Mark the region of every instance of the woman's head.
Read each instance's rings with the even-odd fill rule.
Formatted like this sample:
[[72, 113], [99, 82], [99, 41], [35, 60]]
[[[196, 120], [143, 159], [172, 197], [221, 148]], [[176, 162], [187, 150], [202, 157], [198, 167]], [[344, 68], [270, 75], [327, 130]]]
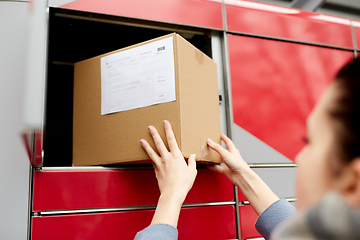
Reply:
[[296, 186], [298, 201], [297, 205], [299, 209], [307, 208], [320, 200], [323, 195], [327, 192], [333, 190], [337, 191], [351, 204], [360, 206], [360, 58], [346, 65], [338, 74], [335, 80], [325, 92], [309, 117], [307, 122], [308, 134], [308, 145], [296, 156], [296, 161], [299, 166], [296, 181]]

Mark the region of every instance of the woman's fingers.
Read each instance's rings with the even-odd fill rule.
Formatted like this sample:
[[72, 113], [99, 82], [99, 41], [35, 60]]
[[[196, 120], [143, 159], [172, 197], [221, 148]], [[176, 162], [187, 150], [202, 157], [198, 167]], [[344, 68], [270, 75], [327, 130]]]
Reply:
[[168, 151], [163, 141], [155, 127], [151, 126], [149, 126], [148, 129], [150, 133], [151, 134], [154, 141], [156, 147], [160, 154], [160, 156], [164, 156]]
[[188, 158], [188, 167], [191, 169], [196, 169], [196, 159], [195, 161], [196, 156], [197, 155], [193, 154]]
[[171, 125], [167, 120], [163, 120], [165, 121], [163, 122], [165, 131], [168, 144], [170, 151], [170, 152], [179, 151], [178, 145], [175, 138]]
[[223, 140], [227, 147], [230, 152], [232, 152], [236, 150], [237, 150], [237, 149], [231, 139], [224, 134], [221, 134], [221, 139]]
[[152, 161], [154, 162], [155, 166], [158, 166], [160, 162], [160, 157], [158, 155], [149, 144], [146, 140], [142, 139], [141, 138], [140, 143], [141, 145], [147, 153]]
[[212, 140], [209, 138], [207, 141], [209, 147], [219, 153], [224, 160], [225, 157], [229, 152], [220, 145], [216, 143]]

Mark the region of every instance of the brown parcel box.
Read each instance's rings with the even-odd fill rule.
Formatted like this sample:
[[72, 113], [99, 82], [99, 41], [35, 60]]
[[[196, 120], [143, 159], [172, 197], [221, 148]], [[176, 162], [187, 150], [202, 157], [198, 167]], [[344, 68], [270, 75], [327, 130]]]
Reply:
[[[178, 34], [174, 33], [79, 62], [75, 64], [74, 79], [73, 145], [73, 166], [80, 166], [125, 163], [150, 163], [149, 157], [140, 145], [140, 139], [145, 139], [154, 147], [153, 141], [148, 131], [148, 126], [152, 125], [157, 128], [162, 138], [166, 140], [163, 125], [163, 120], [168, 120], [171, 124], [180, 149], [186, 159], [195, 152], [197, 161], [217, 163], [221, 162], [221, 157], [207, 146], [206, 141], [209, 137], [219, 143], [220, 139], [220, 127], [219, 104], [217, 74], [216, 63], [189, 43]], [[175, 72], [175, 85], [176, 101], [169, 102], [111, 114], [101, 115], [101, 72], [100, 61], [101, 57], [169, 37], [173, 36]]]

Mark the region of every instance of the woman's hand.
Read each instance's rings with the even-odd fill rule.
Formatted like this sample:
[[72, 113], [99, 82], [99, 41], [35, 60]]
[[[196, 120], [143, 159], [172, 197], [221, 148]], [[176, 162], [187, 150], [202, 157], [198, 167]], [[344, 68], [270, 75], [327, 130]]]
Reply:
[[216, 143], [210, 139], [207, 140], [208, 146], [220, 154], [225, 165], [226, 166], [214, 165], [208, 165], [209, 169], [219, 172], [225, 175], [233, 184], [237, 186], [240, 184], [239, 181], [241, 177], [245, 172], [250, 170], [248, 165], [241, 156], [239, 150], [235, 146], [231, 140], [225, 135], [221, 133], [221, 138], [227, 146], [228, 150], [225, 149], [220, 145]]
[[165, 120], [163, 123], [169, 148], [169, 151], [166, 147], [163, 141], [157, 131], [153, 126], [149, 126], [149, 131], [154, 141], [156, 147], [159, 153], [159, 155], [155, 152], [146, 140], [141, 139], [140, 143], [147, 153], [153, 162], [156, 176], [161, 194], [159, 200], [158, 205], [151, 224], [160, 223], [166, 223], [176, 227], [182, 203], [185, 199], [195, 180], [197, 174], [196, 163], [194, 154], [189, 157], [187, 164], [183, 157], [181, 152], [178, 147], [173, 131], [169, 122]]
[[227, 146], [228, 150], [225, 149], [220, 145], [216, 143], [210, 139], [208, 139], [208, 144], [210, 148], [211, 148], [220, 154], [226, 166], [213, 165], [209, 165], [208, 168], [215, 171], [222, 173], [235, 185], [240, 188], [241, 191], [256, 212], [260, 214], [273, 203], [279, 199], [266, 184], [246, 163], [241, 156], [239, 151], [228, 137], [221, 133], [221, 138]]

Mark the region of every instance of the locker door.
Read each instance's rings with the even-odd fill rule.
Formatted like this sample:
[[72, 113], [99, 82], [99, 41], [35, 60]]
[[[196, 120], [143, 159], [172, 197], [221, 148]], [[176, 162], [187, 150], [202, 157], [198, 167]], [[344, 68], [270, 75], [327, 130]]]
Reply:
[[[156, 205], [160, 194], [153, 169], [135, 169], [123, 170], [99, 169], [77, 170], [72, 167], [68, 167], [61, 170], [52, 170], [49, 168], [34, 172], [34, 176], [33, 211], [69, 210], [80, 209], [93, 209], [123, 207], [144, 207]], [[221, 202], [230, 202], [234, 201], [234, 195], [233, 186], [224, 175], [205, 169], [199, 169], [197, 178], [185, 201], [185, 204]]]
[[245, 239], [263, 237], [257, 231], [255, 227], [255, 223], [258, 217], [257, 213], [256, 213], [250, 205], [242, 205], [240, 206], [239, 207], [239, 215], [240, 221], [241, 235], [242, 239]]
[[154, 0], [150, 1], [134, 0], [130, 1], [124, 0], [111, 1], [113, 0], [78, 0], [58, 7], [62, 8], [97, 13], [143, 19], [174, 23], [218, 29], [223, 29], [222, 16], [222, 5], [221, 1], [213, 1], [207, 0], [203, 1], [193, 0], [174, 0], [170, 1], [166, 0]]
[[[66, 215], [33, 217], [33, 230], [32, 237], [37, 240], [58, 239], [67, 239], [71, 240], [80, 239], [102, 239], [115, 240], [119, 239], [130, 240], [134, 238], [136, 232], [148, 226], [151, 221], [154, 210], [143, 210], [141, 211], [131, 211], [103, 213], [74, 214]], [[182, 209], [178, 225], [179, 235], [179, 240], [192, 239], [207, 240], [230, 239], [236, 238], [235, 215], [234, 206], [212, 206], [208, 207], [191, 207]]]
[[[306, 134], [305, 121], [322, 92], [330, 83], [340, 67], [353, 58], [353, 52], [351, 51], [326, 48], [279, 41], [232, 35], [228, 35], [229, 47], [232, 99], [234, 123], [292, 161], [304, 145], [302, 139]], [[261, 156], [261, 149], [250, 149], [258, 152], [257, 163], [278, 162], [278, 159], [271, 159], [266, 155]], [[248, 149], [238, 145], [243, 154], [247, 154]], [[248, 138], [245, 133], [235, 138]]]
[[34, 1], [30, 1], [27, 6], [29, 14], [29, 20], [28, 24], [29, 35], [27, 41], [26, 64], [24, 89], [24, 97], [23, 102], [24, 104], [23, 113], [24, 128], [23, 137], [25, 144], [29, 151], [30, 160], [33, 166], [38, 167], [42, 166], [43, 134], [45, 103], [45, 90], [47, 67], [47, 57], [48, 11], [47, 0], [36, 0]]
[[25, 71], [26, 67], [26, 57], [29, 35], [29, 25], [30, 15], [27, 2], [15, 1], [0, 1], [0, 90], [0, 149], [1, 157], [0, 161], [1, 165], [0, 172], [0, 212], [2, 213], [0, 219], [0, 239], [26, 239], [27, 235], [28, 209], [29, 187], [29, 172], [30, 168], [27, 153], [23, 145], [20, 132], [24, 128], [23, 121], [24, 79], [26, 75]]
[[348, 19], [295, 9], [291, 8], [260, 3], [252, 1], [225, 0], [227, 16], [227, 23], [229, 32], [247, 33], [262, 36], [268, 36], [285, 39], [289, 39], [298, 41], [316, 43], [341, 47], [346, 48], [353, 48], [353, 44], [350, 21]]

